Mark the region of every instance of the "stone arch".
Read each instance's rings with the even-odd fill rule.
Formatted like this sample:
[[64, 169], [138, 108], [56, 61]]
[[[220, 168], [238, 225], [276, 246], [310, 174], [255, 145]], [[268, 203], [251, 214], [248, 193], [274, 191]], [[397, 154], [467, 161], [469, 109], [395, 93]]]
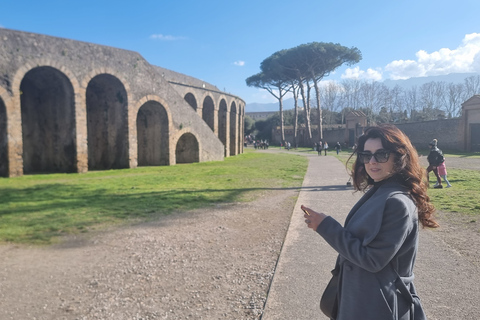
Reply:
[[38, 66], [26, 72], [19, 86], [20, 92], [20, 104], [22, 128], [23, 154], [23, 173], [48, 172], [75, 172], [77, 168], [76, 163], [76, 148], [75, 97], [74, 88], [69, 78], [62, 72], [56, 68], [49, 66]]
[[137, 114], [136, 124], [137, 134], [138, 166], [148, 166], [169, 165], [169, 118], [165, 107], [157, 101], [149, 100], [140, 107]]
[[243, 151], [243, 132], [244, 120], [243, 122], [244, 116], [244, 112], [243, 108], [239, 105], [238, 114], [238, 125], [237, 144], [238, 144], [237, 149], [237, 154], [242, 153]]
[[230, 110], [230, 155], [236, 155], [236, 151], [237, 123], [237, 108], [235, 102], [232, 102]]
[[190, 92], [185, 95], [184, 99], [196, 112], [197, 110], [197, 101], [195, 97], [192, 93], [191, 94]]
[[202, 118], [212, 130], [214, 133], [215, 131], [215, 108], [213, 99], [211, 97], [207, 95], [204, 99], [203, 103], [202, 112]]
[[186, 132], [181, 135], [176, 144], [175, 152], [176, 158], [176, 164], [185, 163], [192, 163], [200, 161], [200, 149], [199, 142], [197, 138], [192, 132]]
[[1, 96], [0, 97], [0, 176], [4, 177], [8, 177], [9, 167], [8, 150], [7, 127], [7, 117], [6, 106]]
[[123, 82], [113, 75], [106, 73], [101, 73], [91, 78], [86, 87], [86, 102], [87, 124], [88, 150], [88, 169], [99, 170], [126, 168], [129, 166], [129, 159], [128, 152], [129, 148], [128, 141], [128, 97], [127, 90]]
[[219, 140], [223, 143], [225, 150], [225, 154], [223, 155], [227, 156], [227, 113], [228, 115], [227, 108], [227, 104], [224, 98], [220, 102], [219, 106], [218, 119], [218, 136]]

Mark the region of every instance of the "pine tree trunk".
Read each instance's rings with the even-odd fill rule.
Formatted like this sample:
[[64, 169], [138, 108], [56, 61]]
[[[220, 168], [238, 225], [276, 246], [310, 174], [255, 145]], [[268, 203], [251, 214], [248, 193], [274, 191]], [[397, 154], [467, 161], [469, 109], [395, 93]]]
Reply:
[[293, 122], [294, 130], [294, 142], [293, 140], [294, 147], [297, 147], [297, 138], [298, 120], [298, 94], [297, 92], [294, 84], [292, 84], [292, 90], [294, 98], [294, 124]]
[[315, 78], [314, 80], [314, 85], [316, 96], [318, 112], [317, 119], [318, 123], [319, 139], [322, 140], [323, 140], [323, 132], [322, 115], [322, 111], [320, 97], [320, 92], [317, 80]]
[[312, 139], [310, 127], [310, 110], [308, 100], [305, 94], [305, 91], [304, 86], [302, 80], [299, 85], [302, 98], [303, 102], [305, 116], [307, 135], [308, 133], [308, 142], [310, 143]]
[[279, 109], [280, 115], [281, 139], [282, 144], [285, 140], [284, 120], [283, 107], [283, 98], [282, 89], [279, 85], [278, 90], [279, 88]]

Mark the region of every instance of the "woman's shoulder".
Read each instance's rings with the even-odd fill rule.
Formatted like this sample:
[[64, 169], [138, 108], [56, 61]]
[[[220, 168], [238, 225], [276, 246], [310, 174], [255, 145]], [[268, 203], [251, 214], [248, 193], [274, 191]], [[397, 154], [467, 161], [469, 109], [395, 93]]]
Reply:
[[394, 178], [391, 178], [379, 187], [377, 193], [382, 195], [387, 198], [397, 197], [402, 198], [406, 197], [410, 199], [410, 190], [399, 181]]

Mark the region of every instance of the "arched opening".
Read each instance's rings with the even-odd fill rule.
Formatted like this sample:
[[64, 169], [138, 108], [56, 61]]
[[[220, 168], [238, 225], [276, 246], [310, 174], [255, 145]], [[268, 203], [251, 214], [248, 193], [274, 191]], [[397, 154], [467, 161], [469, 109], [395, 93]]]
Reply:
[[236, 143], [237, 123], [237, 114], [236, 103], [232, 102], [230, 114], [230, 155], [236, 155]]
[[127, 94], [124, 86], [118, 78], [108, 74], [102, 74], [96, 76], [89, 82], [86, 93], [87, 115], [88, 149], [88, 164], [89, 170], [100, 170], [126, 168], [129, 166], [128, 155], [128, 128], [127, 130], [128, 105]]
[[197, 108], [197, 102], [194, 95], [191, 93], [187, 93], [184, 98], [184, 99], [196, 112]]
[[199, 162], [199, 146], [198, 142], [196, 138], [193, 134], [189, 133], [184, 133], [180, 138], [177, 143], [176, 148], [176, 164], [185, 163], [190, 163]]
[[55, 68], [45, 66], [35, 68], [26, 73], [20, 85], [21, 97], [21, 108], [23, 151], [23, 173], [76, 172], [75, 112], [74, 91], [72, 85], [67, 76]]
[[8, 158], [7, 137], [7, 124], [6, 111], [6, 107], [1, 97], [0, 99], [0, 176], [4, 177], [8, 177]]
[[156, 101], [149, 101], [142, 105], [139, 109], [136, 122], [137, 128], [138, 156], [138, 166], [148, 166], [169, 165], [169, 137], [168, 118], [167, 113], [163, 105]]
[[218, 120], [218, 137], [222, 143], [223, 143], [225, 152], [224, 155], [227, 156], [227, 151], [226, 147], [227, 143], [227, 106], [226, 102], [223, 98], [220, 103], [219, 109]]
[[242, 153], [243, 147], [243, 140], [244, 138], [243, 133], [243, 129], [244, 121], [241, 120], [245, 118], [244, 117], [242, 110], [239, 105], [238, 116], [238, 130], [237, 137], [236, 142], [237, 140], [238, 149], [237, 154], [238, 154]]
[[212, 131], [216, 131], [214, 129], [214, 103], [211, 97], [208, 96], [204, 99], [202, 113], [202, 118], [212, 130]]

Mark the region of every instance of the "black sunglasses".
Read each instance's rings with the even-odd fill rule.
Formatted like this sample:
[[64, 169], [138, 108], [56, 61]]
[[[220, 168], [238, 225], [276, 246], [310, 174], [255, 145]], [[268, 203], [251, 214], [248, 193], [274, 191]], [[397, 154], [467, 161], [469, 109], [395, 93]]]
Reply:
[[376, 162], [380, 163], [384, 163], [388, 161], [389, 157], [389, 156], [391, 152], [387, 150], [381, 149], [372, 154], [371, 152], [358, 152], [358, 158], [360, 162], [364, 164], [369, 163], [372, 157], [374, 157]]

